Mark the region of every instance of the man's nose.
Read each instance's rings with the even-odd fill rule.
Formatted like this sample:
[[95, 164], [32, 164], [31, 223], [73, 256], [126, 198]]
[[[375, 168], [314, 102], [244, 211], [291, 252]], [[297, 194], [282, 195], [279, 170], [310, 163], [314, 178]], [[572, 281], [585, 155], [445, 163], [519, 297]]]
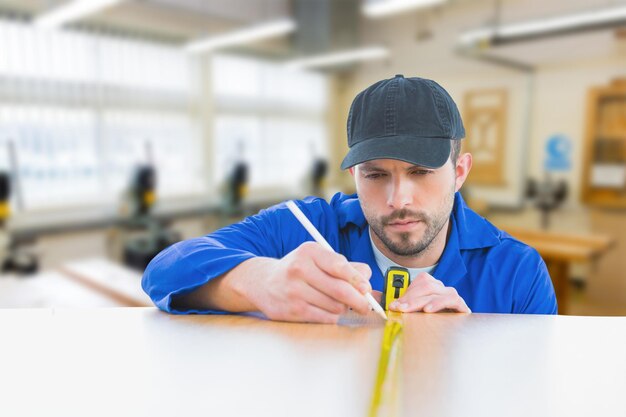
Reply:
[[391, 207], [395, 209], [401, 209], [412, 203], [413, 199], [414, 191], [412, 184], [408, 181], [400, 179], [391, 182], [388, 192], [388, 199], [387, 204]]

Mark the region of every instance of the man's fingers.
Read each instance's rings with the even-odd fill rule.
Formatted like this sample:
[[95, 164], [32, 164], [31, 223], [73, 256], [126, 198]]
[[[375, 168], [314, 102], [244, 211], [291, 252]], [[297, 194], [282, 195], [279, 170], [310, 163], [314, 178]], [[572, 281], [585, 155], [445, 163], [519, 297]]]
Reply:
[[308, 286], [303, 295], [303, 299], [310, 304], [315, 306], [323, 310], [333, 314], [345, 314], [347, 310], [347, 306], [344, 304], [327, 295], [308, 284], [303, 284]]
[[365, 282], [365, 285], [358, 289], [363, 293], [368, 293], [372, 292], [372, 288], [369, 280], [370, 280], [372, 273], [371, 268], [367, 264], [359, 262], [348, 262], [360, 275]]
[[[423, 271], [415, 277], [407, 289], [406, 293], [395, 302], [391, 304], [389, 308], [396, 311], [407, 312], [422, 311], [424, 306], [435, 297], [444, 294], [453, 294], [451, 291], [454, 288], [447, 287], [440, 281], [436, 279], [431, 275]], [[454, 291], [454, 295], [459, 295]]]
[[444, 294], [444, 295], [437, 294], [420, 297], [411, 301], [402, 303], [397, 300], [389, 306], [391, 310], [402, 312], [418, 312], [422, 311], [428, 313], [432, 313], [441, 312], [447, 310], [463, 313], [469, 313], [471, 312], [462, 298], [457, 295]]
[[[292, 261], [287, 268], [288, 275], [296, 280], [301, 280], [332, 300], [312, 295], [316, 299], [306, 299], [316, 306], [327, 311], [338, 311], [337, 306], [331, 301], [333, 300], [362, 314], [366, 314], [370, 309], [367, 301], [363, 294], [372, 291], [369, 282], [371, 271], [366, 264], [351, 263], [342, 255], [327, 250], [314, 242], [307, 242], [298, 247]], [[294, 292], [289, 298], [302, 296], [302, 286], [289, 289]]]
[[313, 323], [336, 324], [340, 318], [339, 314], [333, 314], [320, 308], [313, 305], [308, 305], [305, 309], [302, 316], [303, 319], [298, 321], [308, 322]]
[[389, 309], [394, 311], [403, 312], [415, 312], [422, 311], [423, 307], [433, 301], [438, 295], [425, 295], [427, 296], [415, 297], [404, 297], [394, 301], [390, 304]]
[[372, 272], [366, 264], [361, 264], [357, 268], [354, 263], [348, 262], [345, 256], [327, 250], [316, 244], [317, 248], [310, 245], [302, 245], [301, 248], [306, 251], [316, 265], [322, 270], [332, 277], [346, 281], [363, 293], [371, 292], [372, 289], [369, 280]]
[[334, 277], [327, 274], [323, 271], [318, 269], [314, 269], [307, 274], [307, 282], [311, 287], [342, 304], [345, 305], [362, 314], [369, 312], [369, 305], [365, 297], [356, 289], [352, 285], [345, 281]]
[[434, 313], [443, 311], [447, 310], [462, 313], [469, 313], [471, 312], [461, 297], [457, 296], [456, 297], [446, 296], [438, 296], [433, 299], [423, 307], [422, 311], [429, 313]]
[[441, 293], [446, 288], [444, 284], [427, 273], [423, 272], [415, 277], [409, 286], [404, 296], [400, 298], [401, 302], [407, 302], [412, 297], [418, 297]]
[[394, 302], [390, 304], [390, 309], [403, 312], [415, 312], [419, 311], [430, 312], [438, 312], [448, 310], [463, 312], [471, 312], [462, 298], [454, 287], [439, 287], [439, 285], [431, 280], [431, 282], [422, 282], [421, 286], [410, 288], [405, 295]]
[[372, 272], [368, 264], [359, 262], [348, 262], [363, 278], [368, 280], [371, 276]]

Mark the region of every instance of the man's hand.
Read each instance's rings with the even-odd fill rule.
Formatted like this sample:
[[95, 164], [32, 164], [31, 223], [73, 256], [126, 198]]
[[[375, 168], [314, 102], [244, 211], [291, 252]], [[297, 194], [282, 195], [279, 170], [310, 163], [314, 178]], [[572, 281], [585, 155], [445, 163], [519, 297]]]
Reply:
[[416, 276], [407, 289], [404, 295], [390, 304], [389, 309], [394, 311], [405, 312], [417, 312], [422, 311], [428, 313], [447, 311], [466, 313], [471, 312], [464, 301], [453, 287], [445, 287], [443, 283], [426, 272], [422, 272]]
[[[344, 256], [327, 250], [317, 243], [306, 242], [280, 260], [267, 258], [250, 260], [240, 264], [249, 271], [248, 277], [237, 284], [233, 284], [233, 289], [272, 320], [307, 322], [336, 323], [341, 315], [349, 307], [361, 314], [365, 314], [371, 309], [363, 294], [372, 291], [369, 281], [371, 271], [368, 265], [362, 263], [348, 262]], [[257, 266], [247, 269], [249, 261]]]

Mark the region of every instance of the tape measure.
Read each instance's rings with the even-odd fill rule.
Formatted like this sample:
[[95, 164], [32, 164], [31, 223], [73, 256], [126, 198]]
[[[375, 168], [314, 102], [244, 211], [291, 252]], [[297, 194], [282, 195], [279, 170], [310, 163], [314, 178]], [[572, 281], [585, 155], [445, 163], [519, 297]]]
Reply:
[[[369, 417], [386, 417], [399, 415], [402, 397], [401, 354], [401, 336], [403, 326], [401, 320], [402, 314], [395, 312], [388, 312], [389, 316], [384, 331], [377, 375], [369, 413]], [[410, 274], [407, 268], [401, 267], [389, 267], [385, 273], [382, 300], [382, 307], [387, 311], [391, 303], [404, 295], [410, 283]]]
[[385, 274], [385, 284], [383, 289], [382, 306], [388, 312], [388, 306], [395, 300], [403, 296], [410, 283], [410, 275], [408, 269], [403, 267], [394, 267], [396, 266], [388, 268]]
[[390, 312], [390, 316], [385, 326], [378, 365], [378, 369], [368, 417], [383, 417], [396, 416], [400, 415], [400, 409], [402, 397], [402, 377], [401, 373], [402, 353], [402, 332], [403, 326], [400, 320], [400, 313]]

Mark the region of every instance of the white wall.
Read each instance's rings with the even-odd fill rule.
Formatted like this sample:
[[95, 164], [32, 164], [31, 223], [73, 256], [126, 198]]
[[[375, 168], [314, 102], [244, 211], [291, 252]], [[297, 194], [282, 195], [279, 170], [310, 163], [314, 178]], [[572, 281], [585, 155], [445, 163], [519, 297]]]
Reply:
[[570, 206], [580, 205], [580, 190], [584, 157], [583, 153], [585, 137], [587, 110], [587, 93], [591, 87], [607, 85], [613, 78], [626, 78], [626, 55], [622, 59], [615, 58], [592, 62], [580, 61], [542, 67], [538, 69], [534, 82], [532, 108], [532, 132], [529, 165], [529, 172], [539, 178], [542, 171], [544, 146], [547, 138], [556, 133], [562, 133], [568, 136], [573, 142], [572, 169], [565, 177], [571, 187], [570, 198], [568, 202]]
[[[463, 97], [467, 91], [485, 88], [504, 88], [508, 93], [505, 175], [506, 185], [502, 187], [471, 186], [472, 197], [482, 199], [495, 206], [519, 207], [527, 175], [542, 180], [545, 142], [554, 133], [566, 134], [573, 141], [572, 169], [555, 177], [566, 179], [571, 188], [567, 205], [572, 208], [579, 206], [582, 147], [585, 125], [587, 90], [593, 86], [606, 84], [616, 77], [626, 77], [626, 46], [609, 32], [601, 36], [592, 33], [543, 41], [530, 41], [521, 46], [505, 47], [493, 49], [493, 54], [531, 64], [534, 68], [533, 74], [480, 62], [459, 56], [454, 51], [458, 35], [466, 30], [479, 27], [493, 17], [493, 1], [464, 2], [452, 2], [440, 9], [406, 14], [382, 20], [364, 22], [364, 39], [373, 41], [381, 39], [390, 48], [391, 58], [385, 61], [367, 63], [360, 66], [339, 93], [339, 100], [346, 116], [351, 100], [358, 92], [380, 79], [393, 77], [397, 73], [434, 79], [448, 89], [463, 114]], [[564, 0], [530, 3], [526, 1], [511, 0], [503, 2], [503, 18], [509, 21], [523, 20], [562, 13], [576, 13], [596, 7], [608, 7], [617, 3], [582, 0], [570, 2]], [[337, 140], [345, 141], [345, 128]], [[417, 40], [425, 33], [431, 33], [425, 40]], [[607, 46], [604, 42], [614, 42]]]

